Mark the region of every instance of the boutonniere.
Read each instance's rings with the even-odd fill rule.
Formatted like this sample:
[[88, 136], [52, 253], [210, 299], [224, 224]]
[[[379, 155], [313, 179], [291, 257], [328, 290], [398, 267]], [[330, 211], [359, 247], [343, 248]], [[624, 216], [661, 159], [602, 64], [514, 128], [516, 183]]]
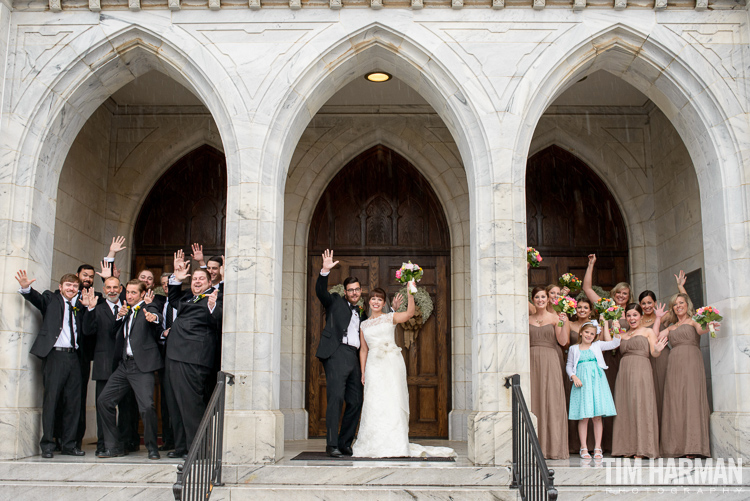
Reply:
[[77, 314], [80, 310], [81, 309], [75, 306], [72, 306], [72, 310], [75, 317]]
[[141, 309], [141, 305], [140, 305], [133, 307], [133, 313], [136, 314], [137, 314], [137, 312]]
[[195, 298], [193, 299], [193, 303], [196, 303], [202, 299], [208, 296], [206, 295], [208, 294], [200, 294]]
[[364, 306], [362, 305], [358, 305], [359, 316], [361, 317], [364, 313]]

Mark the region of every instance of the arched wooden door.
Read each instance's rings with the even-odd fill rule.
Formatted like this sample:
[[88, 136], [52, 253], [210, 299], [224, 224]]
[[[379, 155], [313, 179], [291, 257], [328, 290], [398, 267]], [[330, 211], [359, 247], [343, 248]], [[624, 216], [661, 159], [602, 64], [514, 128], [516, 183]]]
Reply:
[[579, 158], [557, 146], [551, 146], [527, 159], [526, 179], [527, 241], [529, 246], [536, 248], [544, 258], [541, 267], [529, 270], [529, 281], [531, 286], [545, 286], [556, 282], [562, 274], [570, 272], [582, 279], [588, 264], [587, 254], [596, 253], [597, 259], [593, 283], [608, 290], [618, 282], [629, 281], [628, 262], [628, 245], [625, 223], [617, 203], [608, 188], [596, 174]]
[[416, 342], [408, 349], [404, 348], [403, 331], [397, 328], [397, 341], [405, 358], [410, 402], [410, 436], [447, 438], [450, 403], [450, 335], [449, 331], [450, 273], [449, 266], [450, 244], [447, 223], [435, 193], [421, 174], [401, 156], [383, 146], [377, 146], [356, 157], [332, 180], [318, 203], [312, 219], [308, 244], [307, 392], [306, 404], [309, 415], [309, 437], [325, 436], [326, 387], [323, 368], [315, 354], [321, 332], [325, 323], [325, 312], [315, 295], [314, 286], [322, 264], [321, 253], [329, 247], [341, 264], [329, 276], [329, 287], [340, 283], [349, 275], [360, 278], [364, 296], [373, 288], [382, 287], [391, 298], [400, 288], [395, 279], [395, 273], [404, 261], [411, 260], [424, 268], [425, 274], [419, 285], [428, 289], [435, 305], [434, 312], [420, 332]]
[[182, 157], [159, 179], [150, 192], [140, 211], [134, 230], [134, 246], [132, 275], [145, 268], [151, 269], [157, 279], [162, 272], [172, 272], [173, 252], [179, 249], [188, 250], [191, 243], [202, 243], [205, 257], [224, 254], [227, 187], [226, 161], [224, 154], [209, 145], [203, 145]]

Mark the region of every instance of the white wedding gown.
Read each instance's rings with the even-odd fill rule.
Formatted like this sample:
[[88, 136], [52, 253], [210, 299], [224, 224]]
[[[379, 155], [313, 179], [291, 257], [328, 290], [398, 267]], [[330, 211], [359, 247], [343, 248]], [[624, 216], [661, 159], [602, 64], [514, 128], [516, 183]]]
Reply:
[[395, 344], [395, 326], [393, 322], [393, 312], [363, 321], [361, 327], [369, 350], [365, 367], [364, 398], [358, 434], [353, 446], [353, 456], [358, 457], [415, 457], [438, 456], [447, 457], [456, 455], [453, 449], [445, 447], [432, 447], [409, 443], [409, 399], [406, 375], [406, 367], [399, 347]]

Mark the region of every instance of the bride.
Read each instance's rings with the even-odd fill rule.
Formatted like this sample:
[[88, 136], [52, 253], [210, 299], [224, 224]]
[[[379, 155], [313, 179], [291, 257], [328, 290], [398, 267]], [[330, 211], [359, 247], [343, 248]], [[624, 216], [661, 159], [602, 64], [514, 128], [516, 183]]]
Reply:
[[[408, 437], [409, 427], [409, 399], [406, 375], [406, 367], [399, 347], [395, 343], [395, 325], [408, 321], [415, 313], [415, 303], [413, 294], [408, 294], [408, 306], [405, 312], [384, 312], [387, 308], [385, 290], [376, 287], [370, 294], [369, 304], [371, 312], [368, 319], [361, 324], [360, 335], [360, 360], [364, 390], [364, 398], [357, 440], [353, 445], [353, 456], [358, 457], [379, 457], [455, 456], [453, 449], [445, 447], [428, 447], [409, 443]], [[406, 290], [416, 289], [411, 281]], [[395, 304], [401, 304], [401, 298], [397, 295]]]

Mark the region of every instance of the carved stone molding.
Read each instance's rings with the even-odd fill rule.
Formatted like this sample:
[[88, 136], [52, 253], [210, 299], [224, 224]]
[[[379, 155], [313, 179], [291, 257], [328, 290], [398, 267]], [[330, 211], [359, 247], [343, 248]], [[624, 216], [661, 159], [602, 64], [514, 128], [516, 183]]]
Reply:
[[654, 9], [657, 10], [662, 10], [666, 9], [667, 5], [667, 0], [655, 0], [654, 5]]
[[585, 9], [586, 5], [586, 0], [574, 0], [573, 9], [575, 11], [579, 11]]
[[297, 10], [301, 9], [301, 0], [289, 0], [289, 8], [293, 10]]
[[423, 0], [411, 0], [411, 8], [414, 10], [419, 10], [423, 8]]
[[[170, 10], [175, 11], [181, 10], [181, 7], [180, 0], [168, 0], [168, 5]], [[209, 0], [209, 2], [209, 8], [211, 5]]]
[[455, 9], [459, 9], [463, 8], [464, 5], [463, 0], [452, 0], [452, 8]]
[[708, 6], [708, 0], [696, 0], [695, 10], [700, 11], [707, 10]]
[[342, 8], [342, 4], [341, 0], [329, 0], [329, 8], [335, 10], [337, 10]]
[[533, 0], [533, 8], [537, 10], [540, 10], [545, 8], [546, 6], [546, 0]]
[[128, 0], [128, 5], [130, 10], [133, 11], [140, 11], [141, 7], [140, 0]]
[[248, 0], [248, 7], [252, 10], [258, 10], [261, 8], [261, 4], [260, 0]]
[[89, 0], [89, 9], [93, 12], [99, 12], [101, 11], [101, 7], [100, 0]]
[[58, 12], [62, 11], [61, 0], [49, 0], [49, 7], [50, 11], [54, 12]]
[[615, 0], [614, 9], [617, 10], [622, 10], [626, 8], [627, 6], [627, 0]]
[[492, 8], [495, 9], [503, 9], [505, 6], [505, 1], [503, 0], [493, 0], [492, 4]]
[[382, 0], [371, 0], [371, 8], [376, 10], [381, 9], [383, 8], [383, 4]]

